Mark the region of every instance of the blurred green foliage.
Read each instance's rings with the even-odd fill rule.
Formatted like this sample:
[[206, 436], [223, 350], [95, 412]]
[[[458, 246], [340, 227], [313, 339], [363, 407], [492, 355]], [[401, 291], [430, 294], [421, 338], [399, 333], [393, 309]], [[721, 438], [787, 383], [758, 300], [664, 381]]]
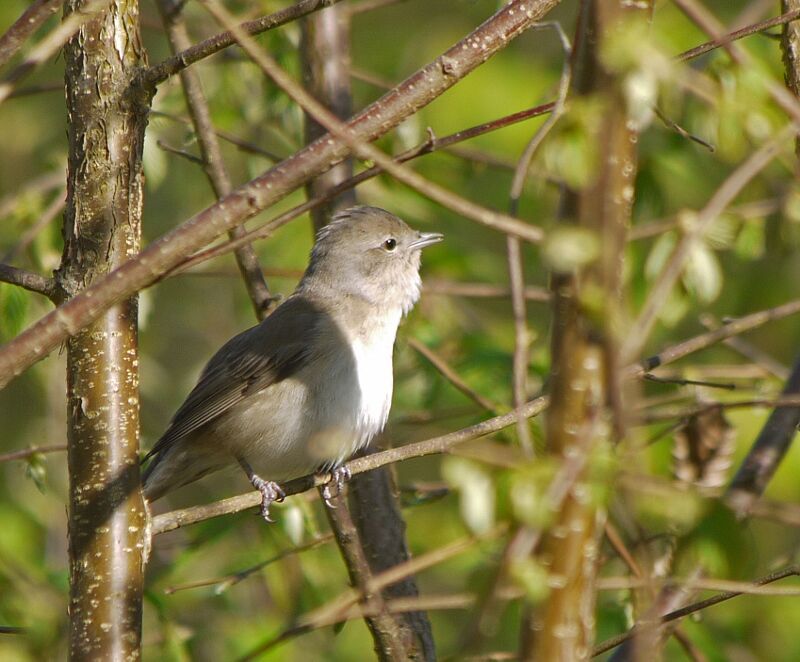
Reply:
[[[671, 119], [716, 147], [713, 153], [654, 120], [641, 136], [633, 232], [665, 220], [662, 228], [630, 243], [626, 253], [630, 311], [638, 311], [682, 230], [736, 166], [787, 121], [765, 92], [764, 81], [783, 79], [778, 41], [760, 34], [741, 42], [758, 66], [740, 70], [721, 49], [679, 68], [669, 58], [707, 38], [669, 2], [658, 2], [649, 34], [624, 39], [607, 56], [623, 70], [655, 82], [659, 107]], [[148, 577], [145, 619], [145, 660], [230, 660], [280, 632], [296, 618], [347, 589], [347, 576], [333, 544], [327, 543], [276, 562], [242, 580], [177, 590], [180, 586], [238, 572], [328, 531], [318, 500], [306, 494], [275, 508], [277, 524], [268, 526], [250, 512], [207, 522], [157, 538]], [[661, 311], [660, 324], [648, 342], [648, 353], [700, 332], [702, 312], [725, 318], [776, 305], [796, 296], [800, 267], [800, 195], [790, 148], [750, 183], [694, 250], [689, 267]], [[600, 452], [593, 463], [593, 494], [655, 541], [677, 536], [674, 571], [679, 577], [701, 559], [714, 577], [750, 580], [795, 557], [798, 533], [788, 526], [757, 520], [740, 525], [710, 498], [671, 487], [671, 436], [646, 444], [665, 424], [633, 427], [634, 456], [619, 462]], [[510, 404], [514, 325], [508, 298], [483, 299], [427, 294], [401, 328], [396, 353], [396, 394], [386, 439], [397, 445], [449, 432], [487, 417], [404, 342], [413, 335], [445, 358], [472, 388], [496, 403]], [[27, 661], [66, 657], [66, 472], [63, 452], [0, 464], [0, 625], [23, 625], [25, 635], [0, 635], [0, 660]], [[251, 309], [229, 254], [141, 293], [142, 446], [153, 444], [212, 352], [233, 334], [253, 323]], [[505, 520], [547, 524], [541, 496], [558, 469], [544, 459], [513, 467], [487, 453], [475, 456], [415, 459], [396, 466], [401, 485], [451, 487], [443, 499], [421, 499], [406, 511], [410, 549], [417, 555]], [[379, 143], [393, 153], [424, 141], [427, 126], [440, 136], [554, 99], [565, 55], [551, 30], [530, 31]], [[0, 254], [12, 248], [62, 191], [67, 149], [63, 95], [57, 90], [8, 100], [0, 106]], [[497, 0], [406, 1], [354, 17], [351, 56], [356, 70], [395, 83], [430, 61], [496, 10]], [[234, 49], [197, 65], [218, 128], [282, 157], [302, 146], [302, 113]], [[457, 216], [383, 176], [359, 187], [360, 201], [388, 208], [419, 228], [444, 232], [448, 240], [425, 254], [424, 279], [507, 284], [505, 237]], [[177, 77], [160, 86], [145, 147], [145, 243], [162, 234], [213, 202], [213, 195], [197, 165], [160, 149], [157, 141], [197, 154], [197, 142], [188, 125], [169, 116], [187, 116]], [[800, 660], [800, 612], [796, 598], [748, 596], [716, 606], [683, 629], [710, 660], [745, 659]], [[590, 139], [604, 106], [591, 100], [571, 106], [535, 158], [519, 215], [549, 230], [555, 229], [560, 179], [578, 185], [591, 179], [599, 158]], [[64, 441], [64, 356], [55, 352], [0, 392], [0, 453]], [[542, 118], [476, 138], [468, 146], [488, 157], [477, 162], [439, 151], [413, 163], [421, 174], [486, 206], [506, 210], [513, 166]], [[647, 384], [644, 397], [689, 406], [695, 399], [769, 397], [781, 386], [777, 378], [746, 368], [749, 361], [720, 345], [683, 361], [677, 368], [685, 376], [736, 381], [736, 392]], [[337, 631], [327, 627], [285, 644], [262, 657], [266, 660], [364, 660], [372, 646], [364, 624], [354, 620]], [[282, 295], [291, 292], [312, 244], [311, 224], [304, 216], [256, 245], [272, 289]], [[463, 593], [487, 583], [502, 543], [494, 537], [418, 576], [422, 594]], [[527, 283], [547, 286], [547, 264], [581, 264], [595, 255], [595, 239], [570, 228], [553, 231], [543, 249], [523, 247]], [[51, 308], [40, 297], [0, 284], [0, 336], [6, 341]], [[528, 303], [531, 338], [530, 395], [536, 394], [547, 381], [550, 313], [545, 303]], [[751, 332], [747, 340], [787, 365], [797, 353], [800, 319], [787, 319]], [[46, 274], [59, 264], [59, 217], [14, 257], [13, 264]], [[187, 488], [168, 503], [174, 508], [245, 491], [244, 477], [231, 472]], [[601, 591], [598, 601], [598, 641], [629, 626], [629, 592]], [[299, 26], [290, 25], [257, 38], [284, 67], [298, 75]], [[456, 651], [467, 620], [463, 609], [430, 612], [441, 657]], [[800, 501], [800, 459], [795, 451], [782, 464], [767, 493], [773, 500]], [[270, 159], [223, 144], [226, 164], [237, 184], [269, 168]], [[764, 408], [735, 410], [728, 415], [737, 432], [737, 460], [743, 456], [767, 414]], [[515, 650], [520, 606], [505, 605], [486, 650]], [[151, 63], [169, 54], [154, 5], [142, 2], [143, 34]], [[531, 601], [545, 598], [543, 569], [533, 560], [512, 569], [512, 581]], [[61, 83], [64, 62], [57, 56], [29, 76], [20, 87]], [[728, 25], [752, 5], [744, 0], [709, 0], [704, 4]], [[217, 31], [199, 5], [186, 4], [190, 32], [197, 39]], [[363, 107], [382, 93], [374, 84], [354, 80], [355, 108]], [[28, 6], [24, 0], [0, 2], [0, 32]], [[281, 2], [226, 2], [234, 12], [269, 13]], [[577, 3], [567, 0], [551, 15], [572, 34]], [[250, 227], [304, 200], [300, 190], [248, 223]], [[637, 475], [640, 489], [607, 490], [618, 471]], [[603, 576], [626, 575], [628, 570], [607, 546]], [[514, 448], [514, 428], [494, 436], [493, 442]], [[681, 647], [670, 641], [665, 659], [684, 659]], [[692, 93], [690, 82], [710, 90], [710, 98]], [[534, 435], [541, 446], [541, 422], [533, 421]], [[775, 1], [761, 15], [779, 11]], [[54, 17], [34, 40], [56, 24]]]

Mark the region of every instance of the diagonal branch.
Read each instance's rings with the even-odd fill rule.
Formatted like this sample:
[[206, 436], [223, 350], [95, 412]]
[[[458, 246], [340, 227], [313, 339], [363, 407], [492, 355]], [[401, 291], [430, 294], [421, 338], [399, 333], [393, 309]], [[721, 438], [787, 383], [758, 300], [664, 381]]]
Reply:
[[59, 9], [65, 0], [35, 0], [0, 38], [0, 67], [4, 66], [15, 54], [26, 40], [49, 18]]
[[[218, 52], [236, 43], [232, 31], [225, 31], [192, 46], [187, 45], [178, 53], [158, 64], [152, 66], [144, 71], [141, 77], [141, 84], [147, 88], [154, 87], [193, 64]], [[341, 0], [301, 0], [295, 4], [266, 16], [240, 24], [239, 28], [249, 35], [254, 36], [283, 25], [326, 7], [334, 5]]]
[[[346, 156], [350, 150], [332, 137], [323, 137], [233, 192], [223, 200], [198, 214], [177, 228], [156, 240], [136, 257], [119, 267], [38, 322], [0, 349], [0, 389], [32, 364], [45, 356], [61, 342], [100, 316], [110, 305], [142, 289], [179, 264], [183, 259], [226, 231], [238, 225], [287, 195]], [[557, 4], [559, 0], [512, 0], [465, 38], [355, 116], [348, 125], [354, 136], [365, 141], [374, 140], [432, 101], [526, 30]], [[524, 224], [519, 224], [527, 228], [531, 239], [537, 239], [540, 235]], [[469, 44], [480, 44], [480, 48], [471, 48]]]

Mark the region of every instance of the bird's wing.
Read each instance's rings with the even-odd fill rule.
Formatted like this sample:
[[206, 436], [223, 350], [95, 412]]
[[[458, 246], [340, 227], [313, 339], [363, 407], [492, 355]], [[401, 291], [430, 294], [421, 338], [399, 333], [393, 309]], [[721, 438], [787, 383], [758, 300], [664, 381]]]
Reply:
[[177, 441], [197, 430], [249, 396], [293, 375], [307, 363], [311, 355], [314, 339], [322, 325], [324, 315], [317, 305], [305, 298], [295, 296], [289, 298], [270, 316], [258, 325], [247, 330], [228, 341], [211, 359], [200, 376], [197, 384], [174, 416], [167, 430], [150, 451], [145, 458], [161, 453]]

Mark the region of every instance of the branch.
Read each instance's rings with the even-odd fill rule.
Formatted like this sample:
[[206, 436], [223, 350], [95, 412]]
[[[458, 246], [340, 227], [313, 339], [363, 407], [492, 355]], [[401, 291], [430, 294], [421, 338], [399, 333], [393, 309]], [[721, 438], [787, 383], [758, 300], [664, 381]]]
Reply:
[[[525, 283], [520, 239], [510, 235], [506, 239], [507, 258], [515, 334], [515, 339], [512, 366], [512, 387], [513, 407], [518, 408], [527, 400], [528, 382], [530, 336], [527, 324], [527, 311], [524, 293]], [[563, 113], [571, 80], [571, 46], [560, 24], [556, 23], [544, 23], [536, 27], [553, 27], [559, 36], [564, 53], [564, 62], [560, 79], [557, 99], [549, 116], [533, 135], [523, 152], [516, 166], [510, 190], [509, 213], [515, 217], [519, 215], [519, 203], [531, 164], [536, 151]], [[520, 445], [525, 453], [531, 458], [534, 453], [533, 439], [527, 419], [519, 418], [516, 427]]]
[[[265, 209], [347, 155], [348, 148], [332, 138], [323, 137], [233, 192], [222, 201], [201, 212], [177, 228], [156, 240], [137, 257], [130, 260], [38, 322], [0, 349], [0, 388], [67, 338], [94, 320], [112, 304], [142, 289], [179, 264], [183, 259], [226, 231]], [[557, 4], [559, 0], [513, 0], [464, 39], [381, 98], [356, 115], [348, 125], [354, 136], [364, 140], [374, 140], [429, 103], [509, 43]], [[530, 239], [536, 239], [541, 235], [523, 224]], [[470, 48], [473, 43], [481, 44], [481, 48]]]
[[[178, 274], [195, 265], [226, 253], [247, 242], [271, 236], [275, 230], [303, 214], [325, 203], [332, 198], [357, 185], [384, 172], [380, 166], [373, 166], [344, 181], [327, 191], [289, 210], [261, 226], [245, 233], [236, 239], [199, 252], [186, 259], [168, 274], [170, 276]], [[429, 137], [426, 142], [393, 158], [399, 164], [442, 149], [446, 149], [452, 145], [550, 112], [554, 104], [549, 103], [528, 109], [440, 138], [434, 136], [433, 131], [429, 128]], [[537, 289], [538, 294], [536, 300], [542, 301], [549, 300], [549, 293], [542, 289]]]
[[62, 452], [67, 450], [67, 444], [57, 444], [59, 445], [36, 446], [3, 454], [0, 454], [0, 464], [10, 461], [21, 460], [26, 460], [35, 455], [57, 452]]
[[497, 405], [470, 387], [446, 361], [426, 345], [420, 341], [414, 338], [407, 338], [407, 344], [424, 358], [455, 388], [481, 407], [489, 412], [496, 413], [499, 409]]
[[784, 318], [800, 312], [800, 299], [796, 299], [779, 306], [754, 313], [729, 321], [719, 328], [699, 335], [672, 346], [638, 363], [628, 366], [625, 370], [625, 377], [642, 377], [645, 373], [672, 362], [731, 337], [738, 335], [756, 328], [768, 322]]
[[[542, 240], [543, 232], [540, 228], [520, 221], [512, 216], [496, 212], [473, 202], [424, 178], [415, 172], [403, 166], [359, 136], [315, 99], [300, 85], [293, 80], [253, 39], [237, 29], [233, 17], [216, 0], [201, 0], [202, 4], [223, 25], [232, 31], [244, 50], [266, 75], [320, 125], [361, 159], [373, 161], [399, 181], [454, 212], [496, 230], [536, 243]], [[455, 75], [456, 71], [451, 70], [455, 64], [443, 55], [442, 71], [446, 75]]]
[[698, 213], [691, 226], [682, 236], [649, 292], [647, 299], [639, 316], [627, 334], [627, 341], [623, 347], [622, 356], [630, 359], [640, 353], [657, 319], [658, 313], [681, 274], [696, 242], [700, 241], [711, 225], [749, 182], [768, 165], [783, 147], [794, 130], [794, 125], [790, 124], [766, 142], [746, 159], [720, 186], [702, 210]]
[[[193, 46], [187, 47], [162, 62], [152, 66], [142, 73], [140, 83], [146, 88], [154, 87], [193, 64], [222, 50], [236, 43], [232, 31], [225, 31]], [[335, 4], [341, 0], [301, 0], [295, 4], [266, 16], [240, 24], [239, 29], [252, 37], [303, 17], [311, 13]]]
[[[594, 647], [591, 655], [594, 657], [614, 648], [642, 632], [645, 628], [651, 628], [683, 618], [699, 611], [744, 594], [744, 591], [729, 591], [672, 611], [660, 617], [656, 623], [650, 624], [641, 623], [636, 625], [623, 634], [611, 638]], [[800, 574], [800, 569], [795, 565], [763, 577], [753, 582], [753, 586], [761, 586], [791, 576], [796, 576]]]
[[[731, 483], [726, 501], [740, 517], [745, 516], [753, 504], [762, 494], [787, 452], [800, 424], [800, 407], [776, 407], [768, 418]], [[800, 395], [800, 357], [795, 362], [781, 395], [782, 398]]]
[[88, 0], [79, 11], [71, 14], [66, 18], [39, 43], [32, 50], [25, 60], [0, 81], [0, 103], [7, 99], [13, 90], [15, 85], [36, 67], [56, 54], [66, 43], [83, 25], [97, 17], [97, 15], [104, 11], [112, 0]]
[[800, 18], [800, 8], [787, 12], [775, 17], [753, 24], [747, 26], [687, 50], [675, 57], [676, 60], [680, 62], [693, 59], [720, 47], [748, 36], [765, 31], [773, 27], [790, 23]]
[[23, 13], [8, 29], [0, 38], [0, 68], [5, 65], [21, 47], [24, 42], [51, 16], [59, 9], [65, 0], [36, 0]]
[[55, 280], [32, 272], [5, 264], [0, 264], [0, 281], [21, 287], [27, 290], [44, 296], [54, 302], [56, 293], [56, 287]]
[[[548, 401], [546, 397], [539, 397], [528, 403], [519, 410], [514, 410], [506, 414], [488, 419], [472, 426], [437, 437], [396, 448], [389, 449], [364, 457], [352, 460], [345, 464], [353, 476], [380, 467], [408, 459], [449, 452], [451, 448], [459, 444], [496, 432], [514, 424], [520, 414], [529, 417], [536, 416], [546, 408]], [[207, 505], [192, 507], [155, 516], [152, 521], [152, 535], [156, 535], [211, 518], [233, 513], [259, 506], [261, 502], [260, 492], [254, 491]], [[310, 475], [284, 483], [282, 487], [287, 496], [300, 493], [325, 484], [329, 480], [329, 476]]]

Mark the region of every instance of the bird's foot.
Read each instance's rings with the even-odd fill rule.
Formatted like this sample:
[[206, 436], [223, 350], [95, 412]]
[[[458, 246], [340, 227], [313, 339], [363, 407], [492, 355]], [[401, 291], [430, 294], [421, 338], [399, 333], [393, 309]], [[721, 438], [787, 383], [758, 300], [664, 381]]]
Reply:
[[251, 478], [251, 482], [255, 489], [261, 493], [262, 497], [262, 502], [260, 510], [262, 517], [268, 522], [274, 522], [270, 517], [269, 509], [272, 503], [277, 502], [282, 502], [286, 496], [285, 493], [277, 482], [265, 480], [255, 474]]
[[349, 469], [345, 464], [330, 471], [330, 480], [322, 487], [322, 496], [327, 506], [331, 508], [336, 507], [332, 500], [341, 494], [345, 485], [351, 478], [351, 473]]

